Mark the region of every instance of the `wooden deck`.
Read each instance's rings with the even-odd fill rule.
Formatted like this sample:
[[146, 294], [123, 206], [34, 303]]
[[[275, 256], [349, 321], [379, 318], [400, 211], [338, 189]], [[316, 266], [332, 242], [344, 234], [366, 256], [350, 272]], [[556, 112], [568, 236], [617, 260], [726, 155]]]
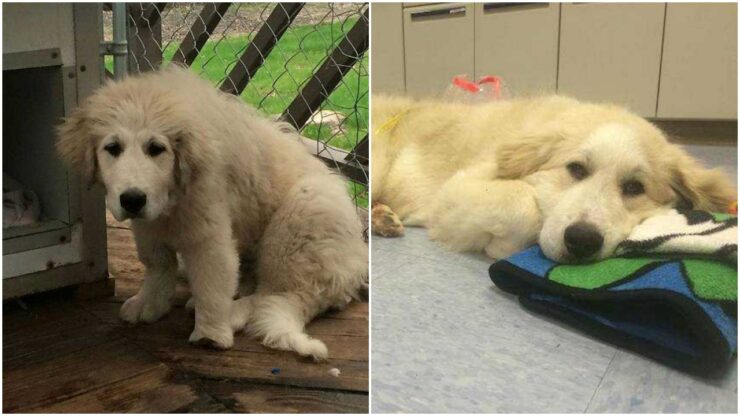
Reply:
[[[330, 352], [330, 361], [317, 364], [293, 354], [269, 349], [243, 334], [236, 334], [234, 348], [227, 351], [217, 351], [189, 345], [187, 339], [193, 325], [193, 319], [182, 306], [189, 296], [186, 288], [178, 288], [177, 305], [168, 316], [154, 324], [131, 326], [120, 321], [117, 316], [121, 302], [138, 290], [143, 267], [137, 260], [130, 230], [109, 221], [108, 236], [110, 273], [115, 277], [116, 296], [92, 300], [77, 300], [65, 290], [4, 303], [3, 384], [3, 411], [8, 412], [196, 412], [203, 413], [226, 412], [314, 412], [328, 413], [339, 412], [368, 413], [368, 303], [353, 303], [346, 310], [319, 318], [308, 326], [308, 332], [326, 343]], [[334, 367], [341, 372], [337, 377], [329, 373]]]

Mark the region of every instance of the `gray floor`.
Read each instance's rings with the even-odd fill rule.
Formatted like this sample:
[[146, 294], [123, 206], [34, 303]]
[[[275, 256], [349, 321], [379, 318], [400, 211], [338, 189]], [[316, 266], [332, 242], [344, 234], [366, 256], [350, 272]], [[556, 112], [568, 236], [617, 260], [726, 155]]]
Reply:
[[[721, 380], [708, 381], [686, 375], [627, 351], [615, 348], [558, 323], [524, 310], [514, 297], [496, 289], [488, 277], [487, 270], [491, 262], [483, 255], [450, 253], [428, 240], [424, 229], [409, 229], [405, 237], [397, 239], [372, 238], [372, 412], [716, 412], [737, 413], [737, 370], [733, 369]], [[736, 147], [691, 146], [690, 151], [709, 165], [722, 166], [736, 178], [737, 152]]]

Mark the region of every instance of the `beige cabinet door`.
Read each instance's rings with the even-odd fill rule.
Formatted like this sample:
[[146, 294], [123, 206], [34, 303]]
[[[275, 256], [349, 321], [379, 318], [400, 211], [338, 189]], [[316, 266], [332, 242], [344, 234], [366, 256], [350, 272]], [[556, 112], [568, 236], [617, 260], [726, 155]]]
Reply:
[[618, 4], [562, 4], [558, 82], [558, 92], [583, 99], [624, 105], [643, 116], [654, 117], [656, 112], [665, 3]]
[[414, 96], [438, 95], [445, 91], [454, 76], [464, 74], [472, 77], [474, 73], [474, 26], [473, 5], [457, 3], [404, 8], [404, 43], [406, 91]]
[[405, 91], [404, 59], [403, 48], [403, 18], [402, 5], [398, 3], [376, 3], [371, 5], [371, 49], [372, 53], [371, 60], [372, 87], [373, 93], [382, 92], [397, 92], [401, 93]]
[[440, 3], [430, 2], [404, 2], [402, 4], [404, 8], [412, 7], [416, 7], [430, 5], [438, 4]]
[[475, 7], [475, 78], [487, 75], [496, 75], [502, 77], [509, 91], [513, 96], [543, 93], [554, 93], [556, 89], [558, 49], [558, 38], [560, 7], [558, 3], [521, 4], [511, 3], [477, 3]]
[[690, 3], [678, 4], [670, 3], [667, 7], [664, 44], [658, 108], [658, 117], [665, 118], [700, 119], [737, 119], [737, 4], [695, 4]]

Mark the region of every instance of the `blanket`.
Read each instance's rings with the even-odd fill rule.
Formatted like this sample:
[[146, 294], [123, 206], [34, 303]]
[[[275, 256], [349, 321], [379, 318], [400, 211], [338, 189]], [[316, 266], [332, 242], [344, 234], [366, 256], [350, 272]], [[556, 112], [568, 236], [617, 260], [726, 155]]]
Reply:
[[522, 305], [531, 310], [554, 317], [608, 342], [633, 350], [671, 366], [700, 375], [713, 376], [721, 374], [732, 363], [737, 350], [737, 216], [697, 211], [673, 211], [650, 218], [634, 229], [628, 239], [621, 243], [614, 257], [588, 264], [558, 264], [545, 257], [538, 245], [491, 265], [490, 278], [501, 289], [518, 295]]

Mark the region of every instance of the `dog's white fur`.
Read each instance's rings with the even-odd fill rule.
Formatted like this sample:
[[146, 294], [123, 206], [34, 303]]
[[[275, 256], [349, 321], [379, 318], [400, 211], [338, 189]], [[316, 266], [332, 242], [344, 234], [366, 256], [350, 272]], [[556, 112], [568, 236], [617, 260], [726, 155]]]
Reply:
[[[538, 241], [547, 257], [561, 261], [571, 261], [563, 241], [565, 227], [577, 221], [586, 221], [597, 225], [605, 240], [601, 249], [593, 258], [608, 257], [635, 225], [651, 215], [686, 200], [698, 209], [724, 211], [736, 197], [736, 189], [718, 172], [702, 168], [679, 147], [668, 142], [662, 132], [652, 124], [622, 108], [614, 106], [585, 103], [565, 97], [551, 96], [476, 104], [468, 104], [375, 95], [372, 104], [372, 165], [373, 230], [376, 234], [390, 236], [403, 234], [403, 225], [428, 227], [430, 237], [455, 251], [485, 251], [491, 258], [503, 258]], [[644, 185], [645, 194], [634, 196], [622, 194], [622, 184], [635, 179]], [[577, 181], [566, 167], [574, 161], [588, 167], [588, 177]]]
[[[59, 128], [58, 152], [91, 182], [101, 181], [107, 190], [107, 205], [119, 221], [129, 216], [119, 203], [121, 192], [136, 187], [147, 194], [147, 202], [140, 215], [131, 221], [140, 259], [148, 270], [140, 292], [125, 302], [119, 315], [128, 322], [152, 322], [168, 312], [175, 289], [179, 256], [192, 290], [191, 306], [195, 307], [195, 326], [189, 340], [227, 349], [233, 345], [233, 331], [243, 328], [261, 338], [265, 345], [320, 359], [327, 358], [327, 346], [303, 332], [305, 324], [327, 308], [342, 308], [367, 285], [368, 249], [362, 235], [364, 228], [348, 195], [344, 181], [307, 152], [296, 133], [284, 125], [265, 119], [235, 97], [220, 92], [187, 70], [176, 68], [108, 84], [97, 91]], [[258, 283], [254, 293], [234, 301], [239, 281], [240, 256], [252, 262]], [[105, 147], [115, 141], [123, 150], [116, 158]], [[156, 156], [147, 153], [152, 140], [165, 150]]]

